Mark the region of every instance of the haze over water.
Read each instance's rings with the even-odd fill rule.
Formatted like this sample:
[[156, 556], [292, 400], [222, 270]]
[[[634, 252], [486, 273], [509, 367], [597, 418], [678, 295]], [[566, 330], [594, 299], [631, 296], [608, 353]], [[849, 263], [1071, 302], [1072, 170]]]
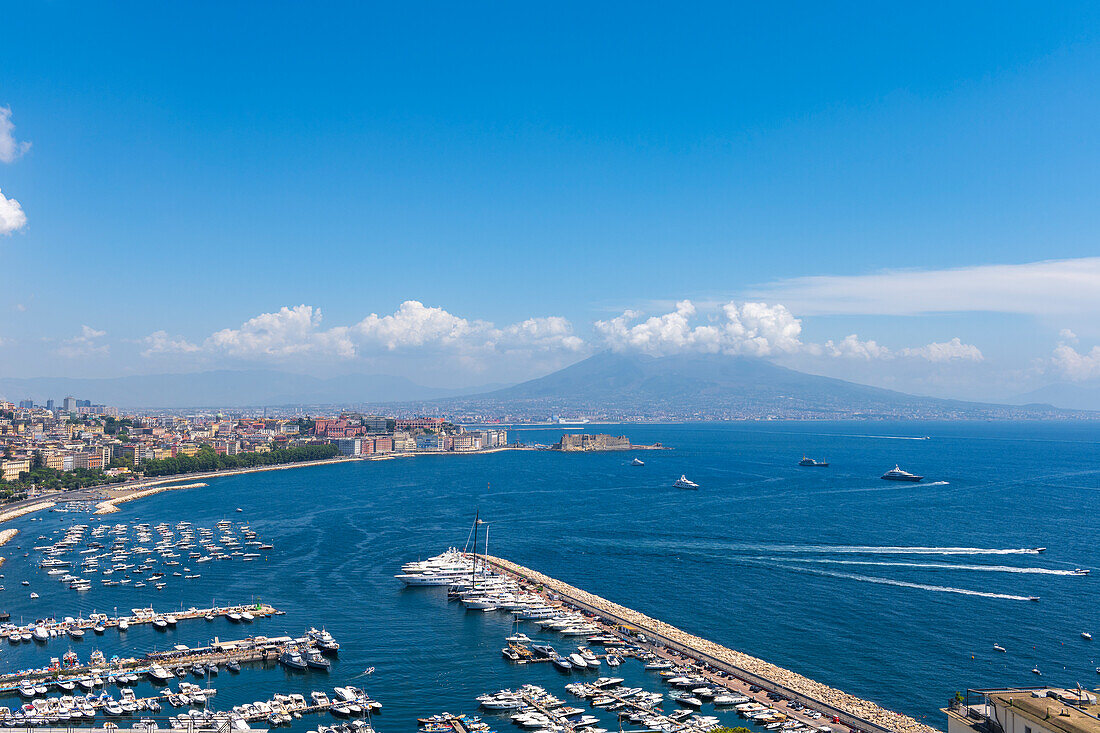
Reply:
[[[190, 620], [165, 633], [145, 628], [41, 645], [4, 646], [0, 654], [5, 670], [43, 664], [72, 646], [84, 660], [95, 647], [110, 655], [259, 634], [299, 633], [310, 625], [326, 626], [343, 645], [332, 673], [302, 675], [248, 664], [238, 677], [223, 671], [215, 681], [217, 709], [282, 693], [357, 684], [385, 705], [375, 727], [383, 733], [415, 730], [415, 717], [445, 710], [475, 712], [477, 694], [532, 680], [560, 694], [567, 679], [548, 666], [509, 667], [498, 653], [510, 626], [504, 614], [464, 612], [437, 589], [404, 589], [392, 578], [403, 562], [465, 544], [475, 508], [490, 522], [488, 550], [715, 641], [944, 727], [939, 709], [956, 689], [1037, 683], [1032, 667], [1043, 671], [1042, 683], [1095, 686], [1100, 653], [1080, 632], [1100, 633], [1095, 584], [1100, 578], [1068, 575], [1077, 566], [1100, 574], [1097, 511], [1100, 507], [1100, 426], [1087, 423], [756, 423], [752, 424], [588, 427], [590, 431], [625, 433], [637, 444], [661, 441], [675, 450], [581, 455], [538, 452], [436, 456], [270, 472], [212, 480], [206, 489], [169, 492], [130, 504], [111, 516], [46, 513], [12, 522], [22, 533], [5, 548], [3, 605], [18, 620], [152, 605], [159, 610], [262, 599], [288, 614], [248, 626]], [[165, 590], [101, 586], [81, 595], [54, 581], [23, 556], [38, 536], [75, 523], [191, 522], [209, 527], [222, 518], [248, 522], [273, 548], [262, 561], [199, 564], [200, 580], [173, 579]], [[893, 465], [927, 476], [922, 484], [891, 483], [877, 477]], [[660, 690], [658, 679], [629, 662], [620, 668], [631, 682]], [[511, 433], [512, 439], [552, 443], [562, 430], [526, 429]], [[702, 486], [696, 493], [670, 487], [682, 472]], [[828, 469], [799, 468], [802, 454], [831, 461]], [[293, 727], [305, 731], [328, 721], [308, 716]], [[627, 465], [634, 454], [646, 461], [644, 468]], [[375, 674], [352, 679], [372, 665]], [[572, 645], [549, 636], [560, 649]]]

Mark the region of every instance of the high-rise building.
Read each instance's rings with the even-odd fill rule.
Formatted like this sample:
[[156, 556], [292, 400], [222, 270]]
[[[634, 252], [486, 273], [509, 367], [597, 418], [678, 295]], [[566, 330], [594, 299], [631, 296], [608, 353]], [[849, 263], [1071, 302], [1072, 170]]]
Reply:
[[48, 398], [46, 404], [46, 409], [51, 410], [51, 411], [55, 409], [55, 400], [51, 398]]
[[34, 403], [32, 399], [25, 399], [20, 401], [19, 405], [20, 409], [31, 409], [34, 407]]
[[66, 396], [63, 401], [63, 409], [68, 412], [72, 412], [75, 411], [77, 404], [77, 400], [71, 396]]

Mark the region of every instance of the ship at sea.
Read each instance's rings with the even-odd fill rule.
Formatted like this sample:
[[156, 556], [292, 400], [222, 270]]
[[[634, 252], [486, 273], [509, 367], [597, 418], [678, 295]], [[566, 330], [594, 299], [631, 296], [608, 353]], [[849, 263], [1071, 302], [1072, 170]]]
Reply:
[[828, 467], [829, 463], [826, 461], [818, 461], [809, 457], [803, 456], [802, 460], [799, 462], [798, 466], [811, 467]]
[[910, 473], [901, 469], [896, 465], [894, 469], [888, 471], [880, 477], [885, 480], [902, 481], [917, 482], [921, 481], [924, 477]]

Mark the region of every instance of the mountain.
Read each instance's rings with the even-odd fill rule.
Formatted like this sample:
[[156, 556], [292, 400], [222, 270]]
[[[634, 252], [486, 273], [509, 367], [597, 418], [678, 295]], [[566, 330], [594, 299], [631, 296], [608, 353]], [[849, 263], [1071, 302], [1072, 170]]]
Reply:
[[12, 401], [30, 398], [43, 405], [49, 397], [59, 402], [69, 395], [95, 403], [130, 408], [228, 407], [321, 404], [346, 404], [431, 399], [486, 390], [485, 386], [463, 390], [452, 390], [424, 387], [402, 377], [379, 375], [350, 375], [328, 378], [266, 370], [220, 370], [185, 374], [163, 374], [100, 379], [42, 378], [0, 378], [0, 396]]
[[1061, 408], [1083, 410], [1100, 410], [1100, 387], [1091, 387], [1077, 384], [1061, 383], [1056, 383], [1036, 389], [1018, 396], [1010, 401], [1017, 404], [1044, 403]]
[[718, 355], [685, 354], [661, 357], [603, 352], [546, 376], [485, 394], [441, 400], [456, 410], [478, 410], [545, 419], [553, 414], [597, 416], [612, 419], [639, 417], [649, 419], [729, 419], [771, 417], [912, 417], [967, 418], [990, 417], [1049, 417], [1062, 412], [1045, 405], [1009, 406], [922, 397], [792, 370], [761, 359]]

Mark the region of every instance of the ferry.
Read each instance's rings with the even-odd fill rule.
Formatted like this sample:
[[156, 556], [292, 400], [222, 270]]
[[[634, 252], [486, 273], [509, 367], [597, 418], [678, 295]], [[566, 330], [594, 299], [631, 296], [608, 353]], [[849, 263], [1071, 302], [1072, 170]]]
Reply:
[[685, 489], [698, 489], [700, 485], [686, 478], [686, 475], [682, 475], [674, 484], [674, 487]]
[[881, 479], [887, 480], [898, 481], [919, 482], [925, 477], [902, 470], [897, 464], [894, 469], [888, 471], [881, 476]]

